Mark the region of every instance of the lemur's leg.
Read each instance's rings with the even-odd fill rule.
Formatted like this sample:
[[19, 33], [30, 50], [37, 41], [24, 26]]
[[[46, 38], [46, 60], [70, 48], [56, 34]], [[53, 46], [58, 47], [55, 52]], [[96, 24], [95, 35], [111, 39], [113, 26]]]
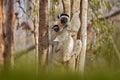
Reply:
[[75, 71], [76, 61], [77, 56], [79, 55], [81, 50], [82, 44], [83, 43], [79, 40], [76, 40], [74, 44], [74, 46], [72, 54], [73, 55], [69, 61], [68, 61], [67, 65], [70, 69], [71, 70]]
[[82, 46], [82, 44], [81, 40], [76, 40], [74, 45], [73, 54], [77, 57], [80, 53]]

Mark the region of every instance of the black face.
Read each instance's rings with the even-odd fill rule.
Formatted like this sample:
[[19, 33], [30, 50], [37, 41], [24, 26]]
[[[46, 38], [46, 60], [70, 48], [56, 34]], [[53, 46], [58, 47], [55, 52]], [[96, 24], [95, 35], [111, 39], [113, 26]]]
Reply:
[[58, 20], [59, 18], [62, 24], [66, 24], [68, 21], [69, 15], [62, 13], [64, 14], [60, 14], [58, 17]]
[[64, 18], [60, 18], [62, 19], [60, 20], [62, 24], [66, 24], [68, 21], [69, 20], [65, 17], [62, 17]]
[[55, 25], [51, 28], [54, 29], [55, 32], [58, 32], [59, 30], [59, 26], [57, 25]]

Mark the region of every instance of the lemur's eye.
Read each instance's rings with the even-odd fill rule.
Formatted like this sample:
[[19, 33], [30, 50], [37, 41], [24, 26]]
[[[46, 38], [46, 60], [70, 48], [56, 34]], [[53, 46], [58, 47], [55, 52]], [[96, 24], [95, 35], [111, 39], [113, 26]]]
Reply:
[[62, 24], [66, 24], [68, 21], [69, 20], [65, 17], [63, 17], [62, 19], [61, 17], [61, 22]]
[[59, 30], [59, 26], [57, 25], [55, 25], [51, 28], [54, 29], [55, 32], [58, 32]]

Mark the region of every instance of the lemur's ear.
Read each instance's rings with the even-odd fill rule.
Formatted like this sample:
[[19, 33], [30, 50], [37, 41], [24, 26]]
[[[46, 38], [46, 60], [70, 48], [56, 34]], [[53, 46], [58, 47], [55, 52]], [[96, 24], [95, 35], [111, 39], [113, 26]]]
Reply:
[[55, 25], [51, 28], [56, 32], [58, 32], [60, 30], [58, 25]]

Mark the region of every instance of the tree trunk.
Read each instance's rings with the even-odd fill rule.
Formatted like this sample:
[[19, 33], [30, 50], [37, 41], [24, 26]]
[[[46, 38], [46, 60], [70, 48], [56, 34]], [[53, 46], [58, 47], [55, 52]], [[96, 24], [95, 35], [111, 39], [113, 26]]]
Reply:
[[39, 15], [39, 64], [40, 66], [44, 66], [46, 64], [47, 60], [47, 56], [49, 51], [48, 52], [49, 44], [48, 29], [49, 28], [48, 25], [48, 19], [49, 21], [48, 16], [48, 0], [40, 0], [40, 4]]
[[6, 0], [2, 1], [4, 2], [4, 11], [5, 9], [4, 16], [4, 20], [3, 25], [4, 23], [3, 32], [4, 44], [5, 48], [4, 53], [4, 60], [5, 68], [9, 68], [13, 67], [14, 62], [13, 51], [14, 46], [13, 48], [14, 43], [14, 39], [13, 35], [14, 31], [14, 22], [13, 24], [14, 20], [13, 7], [14, 0]]
[[71, 15], [71, 1], [69, 0], [62, 0], [63, 2], [64, 13], [69, 15], [70, 17]]
[[3, 24], [2, 25], [3, 21], [3, 0], [0, 0], [0, 68], [4, 67], [3, 66], [4, 60], [3, 61], [4, 57], [3, 59], [4, 46], [3, 43], [3, 39], [2, 34], [3, 36], [2, 32], [2, 28]]
[[82, 43], [82, 47], [81, 52], [77, 59], [77, 66], [78, 64], [77, 68], [82, 74], [84, 71], [85, 59], [86, 53], [87, 39], [87, 14], [88, 4], [88, 0], [81, 0], [81, 16], [80, 14], [81, 22], [81, 28], [79, 30], [78, 35], [78, 39], [81, 39]]

